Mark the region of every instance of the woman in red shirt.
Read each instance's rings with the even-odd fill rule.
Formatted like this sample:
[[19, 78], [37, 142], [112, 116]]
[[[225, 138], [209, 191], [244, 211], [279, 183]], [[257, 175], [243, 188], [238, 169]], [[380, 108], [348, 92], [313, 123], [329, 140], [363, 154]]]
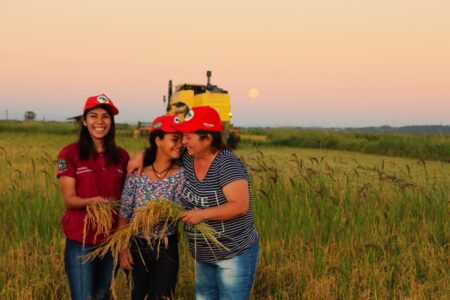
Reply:
[[[118, 114], [118, 110], [107, 96], [103, 94], [88, 98], [84, 106], [81, 129], [78, 141], [62, 148], [58, 156], [58, 175], [66, 209], [61, 222], [66, 237], [65, 258], [65, 269], [68, 277], [72, 299], [108, 299], [110, 294], [110, 288], [113, 266], [113, 259], [111, 253], [102, 258], [96, 258], [91, 261], [85, 261], [84, 256], [88, 254], [108, 236], [97, 234], [93, 226], [88, 226], [86, 234], [83, 233], [87, 205], [94, 201], [106, 203], [120, 198], [126, 175], [126, 167], [129, 157], [127, 152], [115, 144], [115, 127], [114, 116]], [[113, 227], [116, 228], [117, 216], [115, 216]]]

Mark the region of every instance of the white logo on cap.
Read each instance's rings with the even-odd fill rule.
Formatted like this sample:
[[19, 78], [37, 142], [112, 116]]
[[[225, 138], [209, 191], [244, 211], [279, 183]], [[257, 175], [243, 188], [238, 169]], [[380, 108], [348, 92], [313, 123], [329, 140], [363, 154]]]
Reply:
[[213, 127], [216, 125], [213, 124], [204, 122], [203, 125], [206, 127]]
[[192, 119], [194, 116], [194, 111], [191, 109], [186, 115], [184, 119], [184, 121], [188, 121]]
[[101, 103], [109, 103], [109, 102], [108, 98], [102, 95], [103, 96], [98, 96], [97, 99], [98, 102]]

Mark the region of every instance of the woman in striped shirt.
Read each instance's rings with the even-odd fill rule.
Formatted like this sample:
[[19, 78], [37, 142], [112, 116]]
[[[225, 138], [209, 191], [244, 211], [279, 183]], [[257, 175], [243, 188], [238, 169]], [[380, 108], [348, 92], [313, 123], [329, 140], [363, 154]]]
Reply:
[[[182, 162], [185, 169], [185, 186], [182, 193], [182, 201], [187, 211], [181, 214], [179, 218], [182, 222], [186, 223], [185, 230], [189, 239], [190, 249], [196, 263], [196, 299], [248, 299], [254, 280], [259, 251], [258, 236], [254, 224], [251, 207], [250, 179], [245, 167], [237, 156], [232, 152], [224, 147], [221, 134], [223, 127], [219, 115], [215, 109], [206, 106], [191, 108], [180, 128], [183, 133], [183, 144], [186, 148], [186, 152], [182, 157]], [[217, 238], [228, 250], [223, 249], [206, 241], [194, 231], [192, 225], [204, 222], [214, 228], [218, 233]]]

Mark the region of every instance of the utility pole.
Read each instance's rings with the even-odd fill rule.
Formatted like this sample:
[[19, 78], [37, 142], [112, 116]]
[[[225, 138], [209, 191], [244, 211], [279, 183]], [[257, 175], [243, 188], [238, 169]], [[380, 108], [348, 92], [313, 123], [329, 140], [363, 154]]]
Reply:
[[6, 110], [6, 120], [8, 120], [8, 110]]

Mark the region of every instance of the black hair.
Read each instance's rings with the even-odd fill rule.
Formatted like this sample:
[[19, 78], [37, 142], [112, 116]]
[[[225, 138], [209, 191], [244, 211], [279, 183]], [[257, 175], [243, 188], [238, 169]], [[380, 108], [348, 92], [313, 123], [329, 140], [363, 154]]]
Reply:
[[161, 130], [155, 130], [150, 133], [149, 138], [149, 142], [150, 146], [149, 147], [145, 149], [144, 160], [144, 167], [153, 164], [156, 159], [157, 148], [158, 148], [156, 144], [156, 137], [163, 139], [166, 133], [167, 132], [165, 132]]
[[[102, 107], [107, 111], [110, 116], [111, 120], [111, 125], [109, 130], [107, 134], [104, 138], [104, 143], [105, 153], [107, 165], [111, 164], [119, 164], [120, 158], [118, 148], [115, 143], [115, 125], [114, 116], [112, 112], [105, 106], [99, 105], [101, 106], [96, 106], [84, 112], [82, 119], [86, 120], [87, 113], [91, 110], [98, 107]], [[78, 142], [80, 150], [79, 157], [80, 160], [88, 160], [91, 155], [95, 155], [95, 149], [93, 141], [87, 127], [81, 121], [80, 129], [79, 138]]]
[[202, 140], [206, 139], [208, 134], [211, 135], [212, 140], [211, 145], [212, 148], [217, 150], [220, 151], [224, 149], [228, 149], [228, 148], [223, 140], [223, 138], [221, 132], [213, 131], [201, 130], [197, 130], [199, 131], [193, 132], [199, 136], [200, 140]]
[[[150, 133], [149, 138], [149, 142], [150, 146], [149, 147], [145, 149], [144, 158], [144, 167], [148, 166], [152, 164], [153, 164], [156, 159], [156, 156], [158, 147], [156, 144], [156, 138], [164, 139], [165, 135], [167, 134], [165, 131], [161, 130], [155, 130]], [[176, 164], [180, 164], [179, 158], [172, 161]]]

